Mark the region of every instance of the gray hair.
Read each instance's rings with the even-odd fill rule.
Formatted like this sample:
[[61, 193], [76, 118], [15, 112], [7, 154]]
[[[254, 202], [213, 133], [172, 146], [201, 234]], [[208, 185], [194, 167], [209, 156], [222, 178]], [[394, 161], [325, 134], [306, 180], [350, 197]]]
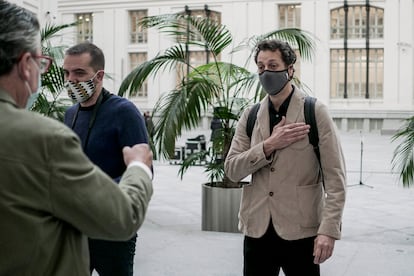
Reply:
[[40, 26], [35, 14], [23, 8], [4, 0], [0, 0], [0, 76], [9, 73], [12, 69], [14, 64], [18, 62], [22, 54], [26, 52], [35, 53], [39, 46]]

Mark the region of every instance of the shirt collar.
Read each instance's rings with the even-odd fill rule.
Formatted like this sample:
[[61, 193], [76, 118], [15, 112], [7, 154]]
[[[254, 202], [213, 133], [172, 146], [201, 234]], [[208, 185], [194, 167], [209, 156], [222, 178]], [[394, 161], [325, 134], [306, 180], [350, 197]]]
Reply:
[[272, 114], [277, 114], [281, 116], [285, 116], [287, 112], [288, 107], [293, 94], [295, 90], [295, 86], [292, 85], [292, 91], [289, 95], [284, 101], [281, 106], [280, 105], [279, 111], [276, 111], [269, 97], [268, 102], [269, 112]]

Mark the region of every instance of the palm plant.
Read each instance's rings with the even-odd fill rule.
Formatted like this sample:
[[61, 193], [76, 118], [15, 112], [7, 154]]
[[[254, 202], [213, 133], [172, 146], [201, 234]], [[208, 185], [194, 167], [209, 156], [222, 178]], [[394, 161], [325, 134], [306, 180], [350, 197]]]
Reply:
[[[277, 30], [261, 35], [249, 38], [230, 51], [230, 55], [241, 50], [249, 50], [250, 54], [245, 64], [241, 66], [231, 62], [219, 61], [233, 43], [233, 39], [229, 30], [223, 25], [208, 19], [178, 13], [146, 17], [142, 19], [138, 24], [145, 28], [155, 28], [173, 38], [176, 43], [162, 53], [136, 67], [123, 81], [119, 90], [119, 95], [123, 95], [128, 91], [136, 91], [150, 75], [154, 76], [167, 70], [182, 69], [182, 77], [178, 85], [173, 89], [162, 95], [156, 104], [153, 113], [160, 118], [155, 125], [154, 141], [160, 155], [167, 158], [173, 155], [176, 139], [181, 136], [182, 130], [189, 130], [197, 127], [203, 115], [213, 111], [213, 115], [220, 119], [222, 127], [219, 133], [214, 140], [211, 148], [187, 156], [181, 166], [179, 173], [182, 177], [186, 170], [198, 160], [207, 160], [205, 166], [211, 185], [226, 187], [238, 187], [239, 183], [234, 183], [227, 178], [224, 172], [224, 162], [231, 144], [236, 124], [245, 107], [262, 96], [257, 74], [246, 69], [253, 53], [254, 48], [258, 41], [268, 38], [279, 38], [288, 42], [297, 47], [302, 57], [306, 59], [311, 57], [314, 47], [311, 35], [304, 31], [297, 29], [289, 29]], [[212, 57], [211, 61], [206, 64], [195, 67], [189, 61], [188, 47], [196, 47], [207, 50]]]
[[398, 171], [404, 187], [409, 187], [413, 185], [414, 179], [414, 116], [407, 119], [406, 122], [399, 130], [396, 134], [392, 136], [392, 141], [396, 141], [398, 139], [402, 139], [402, 141], [396, 148], [393, 155], [392, 162], [392, 168]]
[[67, 98], [63, 98], [59, 97], [64, 89], [64, 79], [63, 70], [60, 63], [63, 59], [65, 46], [53, 46], [52, 41], [58, 34], [60, 31], [73, 26], [77, 23], [70, 24], [64, 24], [60, 25], [48, 24], [41, 30], [41, 37], [42, 53], [53, 58], [53, 62], [48, 72], [42, 75], [42, 85], [40, 94], [37, 100], [31, 109], [48, 117], [51, 117], [62, 121], [66, 108], [73, 103]]

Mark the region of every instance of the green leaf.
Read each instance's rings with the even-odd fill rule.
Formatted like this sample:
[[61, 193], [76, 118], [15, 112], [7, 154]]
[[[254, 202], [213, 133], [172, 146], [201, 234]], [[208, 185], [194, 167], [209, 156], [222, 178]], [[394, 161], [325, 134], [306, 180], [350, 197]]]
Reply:
[[402, 140], [400, 144], [395, 148], [391, 164], [392, 162], [392, 168], [398, 171], [404, 187], [408, 187], [413, 186], [414, 182], [414, 116], [406, 120], [406, 122], [392, 138], [392, 141]]

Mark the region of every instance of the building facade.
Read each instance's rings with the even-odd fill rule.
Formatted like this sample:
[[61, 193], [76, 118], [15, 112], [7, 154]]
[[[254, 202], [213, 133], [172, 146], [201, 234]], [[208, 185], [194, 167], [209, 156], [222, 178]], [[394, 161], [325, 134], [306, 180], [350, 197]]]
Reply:
[[[78, 0], [34, 1], [15, 1], [29, 6], [31, 10], [41, 6], [39, 17], [52, 17], [57, 24], [79, 21], [79, 25], [68, 31], [62, 37], [60, 43], [69, 46], [81, 41], [88, 40], [96, 44], [104, 50], [106, 57], [106, 71], [112, 78], [105, 80], [105, 87], [115, 93], [126, 76], [135, 66], [146, 60], [150, 59], [174, 43], [166, 39], [164, 35], [154, 30], [143, 30], [136, 24], [139, 19], [146, 16], [190, 11], [194, 15], [211, 17], [227, 26], [233, 35], [236, 44], [253, 35], [261, 34], [278, 28], [295, 27], [311, 32], [316, 38], [316, 51], [312, 61], [300, 61], [296, 66], [296, 74], [307, 87], [312, 95], [327, 104], [338, 127], [342, 130], [356, 130], [385, 132], [393, 132], [400, 127], [402, 120], [414, 114], [414, 56], [413, 52], [414, 36], [414, 0], [339, 1], [325, 0], [280, 1], [262, 0], [258, 1], [214, 0], [205, 1], [193, 0], [154, 0], [150, 1], [134, 0], [112, 1]], [[167, 72], [160, 78], [149, 78], [140, 90], [130, 93], [129, 97], [142, 110], [151, 110], [162, 93], [170, 91], [176, 83], [177, 74], [173, 72]], [[222, 61], [231, 61], [243, 66], [248, 55], [229, 55], [221, 55]], [[194, 64], [205, 62], [205, 55], [195, 49], [190, 56]], [[254, 72], [256, 68], [251, 61], [249, 69]]]
[[38, 15], [39, 23], [40, 21], [41, 26], [43, 26], [48, 23], [53, 23], [56, 21], [57, 9], [57, 2], [52, 0], [6, 0], [12, 3], [14, 3], [27, 9]]

